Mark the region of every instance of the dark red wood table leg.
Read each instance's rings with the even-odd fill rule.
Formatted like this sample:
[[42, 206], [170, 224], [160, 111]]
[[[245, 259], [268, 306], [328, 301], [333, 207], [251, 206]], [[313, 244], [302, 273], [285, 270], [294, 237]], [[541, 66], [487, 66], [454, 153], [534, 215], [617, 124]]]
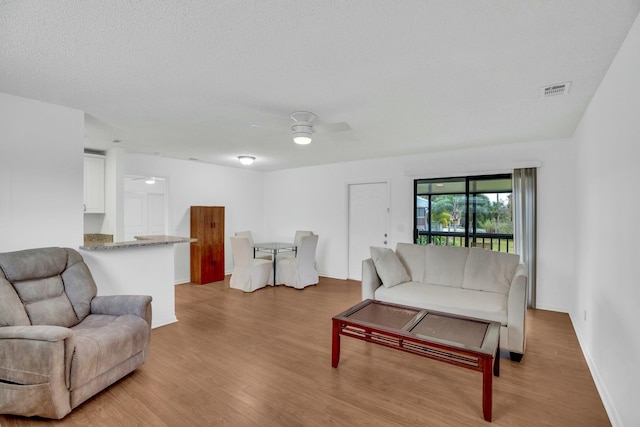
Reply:
[[483, 407], [483, 414], [485, 420], [491, 422], [492, 416], [492, 388], [493, 370], [494, 366], [493, 361], [493, 357], [487, 356], [482, 358], [483, 389], [482, 393]]
[[332, 367], [337, 367], [339, 362], [340, 354], [340, 322], [334, 319], [333, 321], [332, 334]]

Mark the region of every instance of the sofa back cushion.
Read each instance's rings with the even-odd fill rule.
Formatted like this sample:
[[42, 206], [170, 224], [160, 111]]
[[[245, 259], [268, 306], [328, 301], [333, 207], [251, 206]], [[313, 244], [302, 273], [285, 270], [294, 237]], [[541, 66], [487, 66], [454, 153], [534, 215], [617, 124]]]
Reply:
[[412, 281], [417, 282], [424, 282], [425, 267], [426, 246], [416, 244], [404, 243], [397, 243], [396, 250], [396, 254], [405, 267]]
[[464, 279], [463, 288], [498, 293], [506, 295], [509, 293], [512, 278], [520, 261], [519, 255], [498, 252], [480, 248], [470, 248], [469, 254], [464, 271]]
[[425, 248], [425, 269], [423, 282], [431, 284], [436, 284], [444, 286], [462, 287], [463, 283], [465, 265], [469, 251], [468, 248], [462, 247], [427, 245]]
[[31, 324], [20, 298], [11, 284], [4, 276], [2, 272], [0, 272], [0, 327], [7, 326], [27, 326]]
[[409, 281], [410, 277], [405, 267], [399, 259], [395, 252], [389, 248], [375, 247], [370, 247], [370, 253], [378, 274], [384, 287], [392, 287], [400, 283]]
[[80, 322], [91, 313], [91, 301], [97, 294], [97, 287], [89, 269], [82, 257], [77, 251], [69, 248], [63, 248], [67, 253], [67, 262], [65, 270], [62, 272], [61, 277], [63, 281], [66, 295], [73, 307], [75, 314]]
[[25, 313], [29, 323], [33, 325], [49, 325], [69, 327], [76, 325], [89, 314], [91, 300], [97, 293], [97, 287], [81, 257], [75, 250], [62, 248], [39, 248], [0, 254], [0, 268], [5, 279], [0, 281], [0, 293], [8, 297], [2, 299], [2, 315], [0, 322], [5, 325], [25, 325]]

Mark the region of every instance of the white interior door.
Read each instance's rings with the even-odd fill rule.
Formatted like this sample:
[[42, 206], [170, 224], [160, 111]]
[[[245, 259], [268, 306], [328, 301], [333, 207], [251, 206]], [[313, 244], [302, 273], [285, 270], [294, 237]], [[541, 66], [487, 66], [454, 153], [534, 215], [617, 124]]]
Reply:
[[361, 280], [362, 272], [362, 261], [370, 256], [370, 246], [385, 247], [388, 243], [388, 186], [386, 182], [377, 182], [379, 183], [349, 184], [349, 266], [348, 279]]
[[165, 194], [146, 193], [125, 193], [124, 202], [124, 223], [125, 241], [135, 240], [135, 236], [156, 235], [166, 235], [166, 227]]
[[137, 176], [126, 176], [125, 181], [124, 204], [124, 237], [126, 241], [134, 240], [134, 236], [157, 235], [163, 235], [167, 234], [167, 209], [166, 178], [155, 177], [152, 183], [147, 183], [145, 177]]
[[146, 235], [147, 210], [146, 207], [146, 195], [138, 193], [125, 193], [124, 200], [124, 237], [125, 241], [134, 240], [134, 236]]
[[147, 235], [162, 235], [166, 234], [165, 217], [166, 219], [165, 206], [165, 194], [160, 194], [151, 193], [147, 195]]

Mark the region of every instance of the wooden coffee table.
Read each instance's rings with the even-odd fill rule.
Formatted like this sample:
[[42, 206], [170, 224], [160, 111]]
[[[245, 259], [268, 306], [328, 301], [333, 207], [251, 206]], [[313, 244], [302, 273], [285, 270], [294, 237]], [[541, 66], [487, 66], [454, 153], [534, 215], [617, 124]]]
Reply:
[[482, 396], [484, 420], [491, 421], [492, 414], [492, 375], [499, 376], [499, 349], [500, 323], [487, 321], [445, 313], [368, 299], [333, 317], [332, 344], [332, 364], [334, 368], [338, 366], [340, 355], [340, 335], [358, 339], [448, 363], [465, 368], [482, 372], [483, 376]]

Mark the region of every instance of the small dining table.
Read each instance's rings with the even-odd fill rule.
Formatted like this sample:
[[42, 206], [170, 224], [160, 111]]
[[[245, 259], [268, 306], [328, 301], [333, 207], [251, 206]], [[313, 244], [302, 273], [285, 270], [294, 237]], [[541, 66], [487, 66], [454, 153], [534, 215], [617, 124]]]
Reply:
[[266, 242], [262, 243], [254, 243], [253, 247], [254, 253], [254, 259], [257, 252], [263, 252], [272, 254], [273, 258], [273, 285], [276, 286], [276, 262], [277, 254], [284, 252], [294, 252], [294, 255], [297, 254], [297, 248], [294, 243], [278, 242]]

